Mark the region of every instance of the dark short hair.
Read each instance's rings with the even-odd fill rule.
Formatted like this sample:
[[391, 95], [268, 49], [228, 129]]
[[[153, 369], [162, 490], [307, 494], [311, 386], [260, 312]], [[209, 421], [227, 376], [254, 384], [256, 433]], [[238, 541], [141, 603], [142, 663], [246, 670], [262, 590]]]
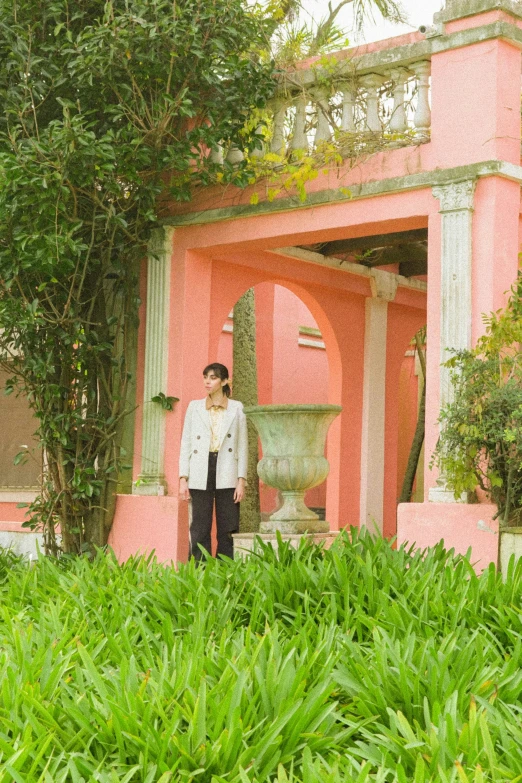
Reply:
[[[229, 377], [229, 372], [226, 366], [222, 364], [218, 363], [212, 363], [205, 367], [203, 371], [203, 376], [206, 376], [212, 372], [216, 375], [222, 380], [227, 380]], [[223, 393], [229, 398], [231, 394], [231, 389], [228, 383], [223, 388]]]

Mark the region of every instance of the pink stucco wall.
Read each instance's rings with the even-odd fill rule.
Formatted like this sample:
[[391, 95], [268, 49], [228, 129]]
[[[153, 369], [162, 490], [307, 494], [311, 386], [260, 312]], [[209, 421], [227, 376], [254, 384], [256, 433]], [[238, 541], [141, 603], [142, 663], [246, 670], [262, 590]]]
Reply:
[[[299, 345], [299, 336], [319, 342], [319, 338], [310, 338], [299, 333], [299, 326], [318, 328], [313, 315], [297, 295], [282, 286], [271, 283], [261, 283], [254, 287], [256, 306], [256, 349], [258, 365], [258, 383], [260, 395], [267, 404], [286, 403], [324, 403], [328, 396], [328, 361], [325, 349]], [[216, 359], [224, 364], [233, 372], [232, 345], [232, 333], [224, 331], [220, 335]], [[232, 321], [227, 319], [224, 325], [232, 328]]]
[[496, 506], [487, 504], [411, 503], [399, 505], [401, 522], [397, 538], [397, 545], [407, 544], [423, 549], [442, 541], [447, 550], [453, 549], [455, 553], [465, 555], [471, 548], [471, 559], [477, 570], [482, 570], [492, 562], [496, 563], [498, 559], [498, 521], [494, 520]]

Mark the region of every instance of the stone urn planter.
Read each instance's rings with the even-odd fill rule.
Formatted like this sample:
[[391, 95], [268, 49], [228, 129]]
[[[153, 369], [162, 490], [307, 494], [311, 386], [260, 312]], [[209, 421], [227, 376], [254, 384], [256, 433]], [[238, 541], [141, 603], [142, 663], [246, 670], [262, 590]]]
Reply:
[[329, 464], [324, 455], [327, 433], [331, 423], [342, 411], [341, 406], [307, 404], [302, 405], [270, 405], [245, 407], [245, 413], [256, 428], [262, 443], [263, 457], [258, 464], [258, 474], [264, 483], [281, 491], [284, 503], [260, 527], [260, 533], [272, 533], [293, 534], [329, 532], [329, 523], [322, 520], [304, 504], [304, 495], [306, 491], [322, 483], [329, 473]]

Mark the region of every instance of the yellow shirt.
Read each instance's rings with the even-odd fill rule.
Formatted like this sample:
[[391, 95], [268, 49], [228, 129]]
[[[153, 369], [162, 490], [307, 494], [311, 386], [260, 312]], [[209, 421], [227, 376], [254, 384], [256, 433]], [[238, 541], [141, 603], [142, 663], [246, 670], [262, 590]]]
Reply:
[[225, 408], [221, 406], [214, 405], [209, 408], [210, 427], [211, 429], [210, 452], [218, 452], [221, 444], [221, 426]]

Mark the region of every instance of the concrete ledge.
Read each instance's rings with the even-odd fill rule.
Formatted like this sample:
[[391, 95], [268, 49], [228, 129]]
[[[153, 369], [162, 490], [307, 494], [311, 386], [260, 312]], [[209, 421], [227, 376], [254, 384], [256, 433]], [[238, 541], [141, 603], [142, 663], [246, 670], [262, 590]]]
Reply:
[[518, 560], [522, 557], [522, 527], [514, 527], [512, 528], [505, 528], [500, 531], [500, 567], [503, 577], [507, 576], [509, 563], [512, 555]]
[[[170, 563], [187, 559], [188, 543], [180, 544], [180, 534], [178, 529], [179, 507], [178, 497], [172, 496], [118, 495], [114, 520], [108, 542], [121, 562], [134, 555], [147, 555], [154, 551], [159, 562]], [[189, 505], [184, 503], [185, 509]]]
[[5, 523], [0, 523], [0, 548], [8, 549], [18, 555], [26, 556], [32, 559], [38, 557], [38, 551], [43, 552], [44, 547], [42, 534], [26, 529], [22, 529], [19, 523]]
[[[234, 543], [234, 551], [236, 559], [240, 557], [244, 558], [250, 554], [262, 551], [260, 544], [269, 544], [275, 548], [277, 545], [277, 535], [274, 533], [239, 533], [233, 535]], [[331, 531], [324, 533], [294, 534], [281, 534], [281, 539], [285, 542], [289, 542], [293, 548], [298, 548], [303, 539], [313, 544], [323, 543], [325, 548], [329, 548], [337, 536], [339, 531]]]
[[519, 2], [515, 2], [515, 0], [460, 0], [460, 2], [451, 1], [453, 2], [447, 2], [445, 8], [434, 14], [434, 21], [446, 23], [452, 21], [472, 16], [476, 16], [489, 11], [502, 11], [518, 19], [522, 18], [522, 8]]
[[212, 223], [276, 213], [309, 209], [311, 207], [351, 201], [402, 192], [425, 189], [460, 181], [495, 176], [522, 184], [522, 167], [507, 161], [488, 160], [471, 164], [445, 169], [436, 169], [385, 179], [373, 180], [360, 184], [349, 185], [348, 194], [345, 189], [330, 189], [309, 193], [305, 201], [301, 202], [297, 196], [283, 197], [270, 201], [260, 201], [256, 206], [248, 203], [231, 206], [214, 208], [170, 216], [163, 221], [164, 225], [179, 227]]
[[405, 503], [398, 506], [397, 519], [397, 545], [409, 544], [421, 549], [433, 546], [442, 541], [446, 549], [454, 549], [455, 553], [465, 555], [468, 549], [472, 550], [471, 560], [477, 571], [481, 571], [490, 564], [498, 562], [499, 530], [498, 520], [492, 520], [497, 511], [497, 506], [489, 504], [438, 503]]
[[[442, 33], [433, 37], [423, 37], [413, 42], [381, 49], [357, 55], [357, 49], [342, 50], [330, 56], [337, 59], [335, 74], [337, 79], [348, 78], [355, 74], [359, 77], [371, 73], [386, 73], [393, 67], [407, 67], [416, 62], [431, 59], [432, 55], [470, 46], [485, 41], [501, 38], [522, 47], [522, 31], [511, 21], [496, 21], [448, 33]], [[521, 18], [522, 14], [519, 2], [508, 0], [484, 0], [468, 4], [474, 6], [466, 12], [460, 10], [454, 14], [443, 12], [434, 15], [435, 24], [445, 23], [468, 16], [474, 16], [489, 10], [504, 11], [515, 19]], [[318, 77], [331, 78], [331, 73], [314, 63], [314, 67], [285, 73], [286, 83], [301, 89], [315, 84]]]

